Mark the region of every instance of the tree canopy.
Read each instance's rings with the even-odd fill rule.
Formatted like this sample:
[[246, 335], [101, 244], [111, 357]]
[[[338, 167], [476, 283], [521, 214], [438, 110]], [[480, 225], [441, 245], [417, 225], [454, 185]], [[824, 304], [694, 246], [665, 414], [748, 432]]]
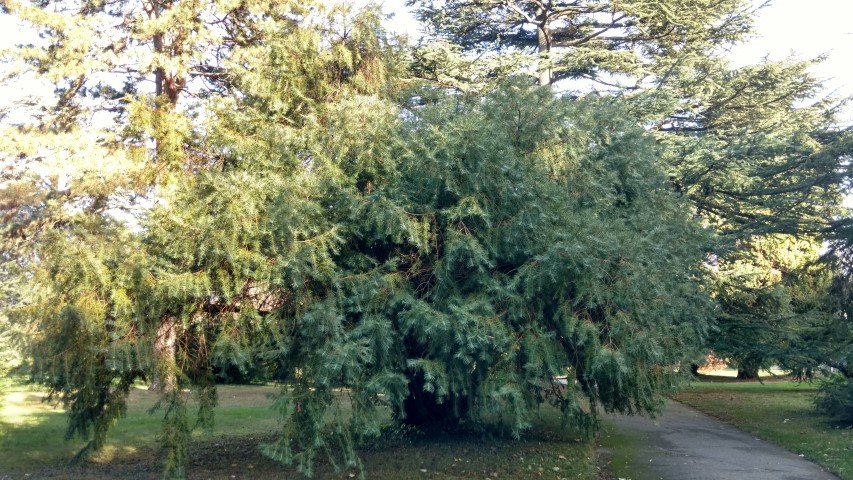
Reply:
[[521, 50], [531, 52], [538, 56], [535, 68], [540, 85], [547, 85], [558, 80], [583, 78], [604, 84], [612, 83], [638, 87], [651, 78], [664, 76], [666, 71], [686, 62], [695, 63], [703, 56], [742, 39], [750, 31], [753, 11], [749, 2], [741, 0], [708, 1], [703, 0], [616, 0], [560, 1], [555, 2], [503, 0], [474, 1], [470, 0], [411, 0], [406, 4], [418, 6], [417, 15], [430, 33], [468, 49], [489, 50]]
[[[290, 215], [314, 208], [314, 218], [321, 218], [322, 208], [303, 199], [314, 190], [310, 166], [309, 136], [328, 118], [322, 105], [375, 92], [385, 84], [386, 64], [379, 55], [394, 55], [383, 37], [374, 8], [360, 13], [343, 6], [330, 9], [302, 2], [194, 3], [160, 1], [100, 3], [53, 2], [4, 3], [4, 10], [31, 24], [48, 41], [19, 47], [5, 57], [11, 75], [38, 75], [57, 86], [56, 104], [44, 106], [18, 125], [4, 125], [4, 177], [2, 185], [4, 272], [22, 282], [11, 316], [26, 329], [33, 379], [48, 386], [51, 395], [70, 410], [68, 434], [92, 439], [85, 451], [103, 446], [109, 426], [122, 416], [128, 391], [136, 379], [156, 380], [163, 395], [167, 476], [182, 476], [190, 425], [181, 389], [191, 384], [201, 400], [200, 421], [209, 423], [215, 401], [210, 346], [234, 331], [233, 323], [221, 322], [257, 301], [269, 259], [258, 247], [270, 248], [251, 202], [265, 206], [266, 196], [299, 201], [278, 212]], [[289, 231], [293, 241], [273, 246], [296, 256], [287, 265], [298, 266], [287, 279], [294, 282], [328, 245], [311, 248], [313, 235], [326, 238], [308, 218], [291, 217], [292, 223], [280, 223], [279, 241]], [[198, 248], [167, 238], [171, 228]], [[244, 160], [253, 166], [233, 171]], [[265, 135], [266, 142], [249, 139]], [[255, 307], [270, 310], [262, 301]]]

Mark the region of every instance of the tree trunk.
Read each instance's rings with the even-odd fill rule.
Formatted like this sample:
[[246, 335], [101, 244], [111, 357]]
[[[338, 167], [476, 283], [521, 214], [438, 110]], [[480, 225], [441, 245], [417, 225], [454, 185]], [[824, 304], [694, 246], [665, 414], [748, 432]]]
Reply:
[[759, 378], [759, 373], [757, 368], [738, 368], [737, 378], [743, 380], [755, 380]]
[[403, 403], [405, 418], [401, 419], [404, 424], [421, 426], [426, 425], [435, 425], [456, 426], [468, 410], [468, 399], [455, 396], [451, 394], [445, 397], [443, 403], [439, 404], [435, 393], [424, 391], [425, 380], [422, 372], [418, 372], [409, 380], [409, 394]]
[[550, 35], [550, 23], [547, 17], [547, 12], [543, 7], [539, 7], [536, 12], [537, 32], [537, 47], [539, 59], [538, 72], [539, 86], [547, 86], [551, 84], [552, 80], [552, 69], [550, 63], [551, 40]]
[[150, 391], [161, 392], [166, 392], [174, 390], [177, 386], [177, 380], [175, 372], [176, 341], [177, 321], [174, 316], [168, 315], [161, 318], [161, 322], [156, 334], [153, 347], [155, 364], [149, 389]]

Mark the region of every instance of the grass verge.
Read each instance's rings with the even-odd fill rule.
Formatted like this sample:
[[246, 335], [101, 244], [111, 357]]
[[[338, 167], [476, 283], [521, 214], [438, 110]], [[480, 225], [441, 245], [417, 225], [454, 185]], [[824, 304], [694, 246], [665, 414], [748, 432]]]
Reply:
[[[62, 410], [43, 402], [43, 394], [18, 381], [0, 380], [0, 450], [0, 479], [38, 478], [73, 479], [140, 479], [161, 478], [162, 454], [157, 443], [162, 412], [148, 413], [157, 396], [141, 388], [131, 393], [127, 415], [110, 433], [107, 446], [79, 465], [71, 466], [67, 462], [85, 443], [79, 440], [63, 441], [67, 418]], [[407, 434], [390, 437], [359, 451], [370, 479], [416, 479], [431, 478], [454, 479], [484, 478], [543, 479], [595, 479], [593, 442], [576, 432], [561, 430], [559, 413], [552, 409], [544, 409], [532, 428], [521, 440], [451, 435], [428, 436]], [[285, 467], [262, 456], [257, 445], [274, 438], [278, 424], [267, 397], [276, 388], [255, 386], [220, 386], [215, 428], [211, 432], [195, 431], [189, 451], [188, 479], [273, 479], [300, 478], [294, 469]], [[314, 478], [358, 478], [355, 470], [336, 472], [320, 455]]]
[[722, 382], [717, 378], [706, 378], [697, 381], [674, 398], [679, 401], [803, 456], [821, 465], [846, 480], [853, 480], [853, 429], [836, 426], [826, 417], [817, 414], [812, 407], [817, 385], [792, 381], [741, 382]]
[[638, 449], [641, 439], [627, 432], [621, 431], [612, 424], [605, 420], [597, 441], [598, 446], [599, 464], [602, 469], [601, 477], [608, 479], [623, 479], [640, 480], [655, 479], [660, 478], [642, 462], [638, 460]]

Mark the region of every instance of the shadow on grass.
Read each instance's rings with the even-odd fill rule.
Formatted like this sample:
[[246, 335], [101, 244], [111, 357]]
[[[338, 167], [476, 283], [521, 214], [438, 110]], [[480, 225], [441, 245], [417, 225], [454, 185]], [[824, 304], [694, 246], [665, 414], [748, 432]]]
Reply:
[[[558, 411], [545, 408], [531, 430], [520, 439], [510, 438], [499, 430], [471, 430], [467, 432], [421, 432], [390, 428], [382, 438], [360, 449], [359, 454], [370, 479], [443, 478], [448, 479], [487, 478], [595, 478], [592, 442], [578, 432], [561, 429]], [[23, 385], [6, 388], [6, 397], [0, 407], [0, 478], [93, 479], [148, 479], [161, 477], [164, 454], [157, 444], [161, 415], [148, 415], [147, 410], [156, 400], [156, 394], [143, 390], [133, 391], [129, 400], [128, 415], [113, 428], [104, 449], [73, 467], [68, 462], [85, 443], [81, 440], [63, 441], [67, 419], [62, 410], [41, 402], [42, 394]], [[196, 431], [189, 446], [187, 472], [189, 479], [278, 478], [301, 478], [294, 468], [283, 466], [263, 456], [258, 445], [275, 441], [278, 419], [270, 412], [268, 395], [274, 388], [229, 386], [220, 388], [220, 403], [213, 433]], [[314, 478], [353, 478], [360, 474], [355, 468], [337, 472], [323, 454], [318, 454]]]
[[[552, 432], [539, 432], [518, 440], [497, 437], [487, 438], [472, 434], [436, 433], [426, 434], [410, 433], [387, 436], [370, 446], [358, 450], [369, 479], [440, 478], [444, 479], [497, 478], [531, 479], [536, 478], [595, 478], [591, 444], [581, 436], [572, 439], [571, 435]], [[230, 480], [236, 478], [276, 479], [295, 479], [302, 478], [295, 468], [284, 466], [263, 456], [257, 445], [276, 440], [274, 431], [250, 435], [232, 436], [191, 442], [187, 471], [188, 479]], [[38, 470], [10, 472], [10, 478], [21, 478], [24, 473], [32, 474], [27, 478], [103, 480], [117, 478], [133, 480], [159, 478], [162, 473], [162, 453], [157, 449], [142, 448], [134, 452], [120, 455], [105, 464], [88, 460], [74, 467], [61, 463], [45, 466]], [[323, 454], [317, 456], [314, 479], [346, 479], [358, 477], [359, 471], [353, 468], [337, 471]]]

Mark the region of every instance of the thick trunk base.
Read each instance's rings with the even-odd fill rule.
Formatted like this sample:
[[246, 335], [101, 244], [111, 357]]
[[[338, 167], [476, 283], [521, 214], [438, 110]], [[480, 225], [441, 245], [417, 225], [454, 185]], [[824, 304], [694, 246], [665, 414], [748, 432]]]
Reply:
[[166, 316], [161, 319], [154, 342], [153, 348], [155, 357], [155, 366], [149, 387], [149, 391], [160, 392], [174, 391], [177, 387], [177, 380], [174, 369], [176, 353], [177, 319], [171, 316]]
[[436, 395], [432, 392], [424, 391], [425, 380], [421, 373], [417, 373], [409, 381], [409, 395], [404, 402], [402, 414], [398, 414], [402, 423], [415, 426], [435, 426], [456, 427], [468, 411], [468, 399], [452, 395], [445, 396], [443, 403], [439, 403]]

